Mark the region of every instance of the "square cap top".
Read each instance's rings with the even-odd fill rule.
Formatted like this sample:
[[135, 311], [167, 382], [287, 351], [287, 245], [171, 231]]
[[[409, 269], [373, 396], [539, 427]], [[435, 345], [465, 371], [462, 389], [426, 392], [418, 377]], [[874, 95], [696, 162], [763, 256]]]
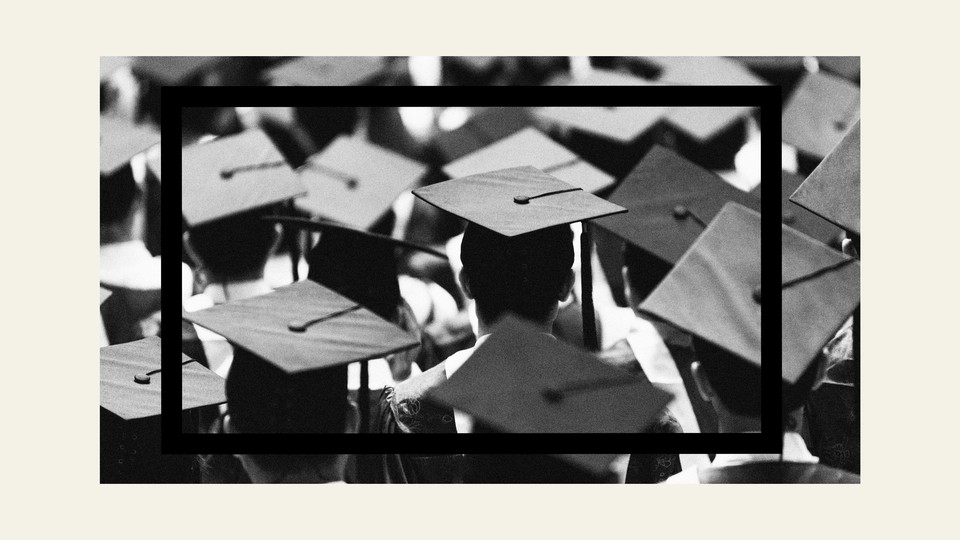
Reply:
[[[766, 81], [752, 73], [739, 62], [728, 58], [707, 56], [659, 56], [642, 58], [659, 66], [663, 70], [656, 82], [664, 84], [749, 86], [768, 85]], [[706, 142], [723, 131], [735, 121], [749, 114], [752, 107], [678, 107], [670, 111], [668, 118], [669, 122], [699, 141]]]
[[817, 158], [825, 157], [860, 118], [860, 87], [842, 78], [823, 72], [807, 73], [797, 86], [785, 106], [782, 117], [782, 141], [800, 150]]
[[110, 297], [112, 293], [108, 290], [103, 288], [104, 287], [100, 287], [100, 303], [101, 305]]
[[457, 178], [505, 168], [527, 165], [535, 167], [565, 182], [590, 192], [595, 192], [614, 184], [614, 178], [582, 159], [572, 152], [532, 127], [528, 127], [497, 142], [446, 165], [442, 170], [450, 177]]
[[531, 166], [525, 166], [498, 170], [451, 180], [416, 189], [412, 192], [422, 200], [459, 217], [507, 237], [511, 237], [555, 226], [593, 219], [626, 211], [625, 209], [564, 182]]
[[574, 129], [623, 144], [629, 144], [665, 118], [671, 108], [654, 106], [652, 107], [543, 107], [534, 113], [545, 121]]
[[203, 71], [211, 68], [222, 61], [225, 57], [189, 56], [142, 56], [134, 58], [133, 67], [134, 71], [146, 77], [157, 81], [164, 85], [172, 86], [180, 84], [197, 75]]
[[[834, 225], [813, 213], [795, 204], [788, 199], [804, 181], [803, 177], [783, 170], [780, 186], [781, 208], [781, 220], [783, 224], [793, 228], [825, 244], [830, 245], [840, 236], [841, 230]], [[761, 197], [761, 183], [750, 192], [757, 197]], [[770, 186], [772, 192], [774, 186]]]
[[321, 152], [309, 158], [297, 172], [308, 192], [308, 196], [297, 199], [295, 204], [298, 208], [311, 214], [346, 224], [358, 229], [368, 229], [383, 215], [402, 192], [412, 187], [428, 171], [425, 165], [371, 143], [359, 137], [350, 137], [341, 135]]
[[625, 72], [597, 68], [593, 68], [582, 77], [575, 78], [568, 74], [564, 74], [553, 79], [548, 84], [552, 86], [641, 86], [653, 84], [650, 81]]
[[598, 226], [670, 264], [675, 264], [701, 234], [707, 225], [727, 202], [736, 202], [755, 210], [760, 211], [760, 202], [749, 194], [731, 186], [720, 177], [694, 164], [665, 148], [655, 146], [609, 197], [610, 201], [629, 209], [629, 214], [607, 217], [597, 221]]
[[699, 337], [758, 367], [761, 365], [761, 311], [760, 296], [761, 274], [761, 219], [759, 213], [735, 203], [726, 203], [704, 232], [659, 285], [640, 306], [641, 311], [662, 319], [686, 332]]
[[820, 65], [826, 69], [843, 77], [852, 80], [858, 79], [860, 75], [860, 68], [861, 60], [859, 56], [822, 56], [817, 58]]
[[735, 56], [729, 58], [738, 62], [751, 69], [794, 71], [799, 71], [804, 69], [804, 56]]
[[[161, 338], [153, 336], [137, 341], [101, 348], [100, 381], [100, 406], [125, 420], [133, 420], [161, 415]], [[182, 367], [179, 374], [182, 378], [182, 393], [181, 408], [185, 411], [203, 406], [214, 405], [226, 402], [224, 379], [185, 355], [181, 354]], [[179, 376], [176, 372], [169, 376]]]
[[642, 59], [657, 65], [662, 69], [662, 73], [657, 79], [657, 83], [692, 85], [755, 86], [768, 84], [765, 80], [753, 74], [739, 62], [728, 58], [712, 56], [649, 56]]
[[289, 374], [343, 365], [354, 362], [382, 357], [418, 346], [419, 340], [347, 298], [313, 281], [301, 281], [258, 297], [230, 302], [199, 311], [182, 314], [183, 318], [223, 336], [231, 343], [247, 350]]
[[284, 63], [270, 70], [269, 77], [274, 84], [284, 84], [296, 86], [347, 86], [364, 84], [380, 72], [384, 66], [383, 57], [377, 56], [323, 56], [319, 57], [302, 57]]
[[454, 160], [478, 150], [495, 142], [532, 124], [532, 119], [525, 109], [520, 107], [494, 107], [481, 110], [468, 119], [463, 125], [452, 131], [439, 133], [435, 138], [435, 142], [444, 160], [448, 162]]
[[109, 175], [127, 164], [135, 156], [160, 142], [160, 133], [152, 128], [142, 125], [138, 125], [123, 119], [106, 116], [100, 116], [100, 175]]
[[255, 129], [186, 147], [182, 150], [182, 213], [188, 225], [192, 227], [243, 212], [303, 195], [305, 190], [300, 180], [271, 141], [263, 131]]
[[782, 376], [788, 383], [795, 383], [848, 318], [859, 304], [860, 266], [858, 261], [824, 245], [788, 227], [783, 227], [781, 232], [782, 252], [781, 284], [782, 304], [781, 356], [783, 360]]
[[847, 231], [860, 236], [860, 124], [858, 120], [850, 131], [790, 197], [791, 201], [817, 214]]
[[494, 331], [473, 353], [470, 358], [450, 379], [427, 394], [427, 399], [464, 412], [497, 431], [511, 433], [638, 433], [648, 426], [664, 409], [671, 398], [670, 394], [655, 387], [646, 379], [604, 364], [588, 353], [574, 348], [539, 330], [529, 323], [513, 317], [505, 317]]

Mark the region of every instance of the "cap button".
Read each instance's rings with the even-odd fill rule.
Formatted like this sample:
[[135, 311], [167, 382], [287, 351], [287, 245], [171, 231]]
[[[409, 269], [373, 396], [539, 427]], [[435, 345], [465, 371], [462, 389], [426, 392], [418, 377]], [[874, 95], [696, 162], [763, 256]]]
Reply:
[[134, 376], [134, 381], [139, 384], [149, 384], [151, 380], [149, 375], [148, 377], [148, 375], [139, 374]]
[[673, 208], [673, 216], [677, 219], [685, 219], [689, 215], [689, 211], [686, 206], [682, 205], [678, 205]]
[[782, 222], [785, 224], [791, 224], [795, 222], [796, 218], [795, 214], [791, 210], [787, 210], [782, 213]]
[[845, 122], [841, 121], [834, 121], [834, 126], [837, 131], [844, 131], [847, 129], [847, 125]]
[[353, 190], [357, 189], [358, 185], [358, 181], [356, 179], [352, 178], [348, 180], [347, 179], [346, 185], [349, 190]]
[[761, 288], [762, 287], [758, 286], [753, 289], [752, 296], [755, 302], [759, 304], [760, 302], [761, 304]]
[[221, 170], [220, 175], [222, 179], [227, 180], [231, 179], [234, 173], [230, 170], [224, 169], [225, 170]]
[[524, 205], [529, 203], [530, 198], [528, 196], [524, 196], [520, 195], [522, 196], [514, 196], [513, 201], [517, 204], [519, 204]]
[[542, 394], [545, 400], [551, 403], [559, 403], [564, 398], [561, 392], [553, 388], [543, 389]]

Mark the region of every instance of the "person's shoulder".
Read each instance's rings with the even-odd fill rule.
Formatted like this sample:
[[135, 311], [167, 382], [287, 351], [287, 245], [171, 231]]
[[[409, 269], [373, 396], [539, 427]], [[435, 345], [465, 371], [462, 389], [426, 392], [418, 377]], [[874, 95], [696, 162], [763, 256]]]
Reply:
[[429, 390], [438, 386], [446, 381], [445, 366], [445, 360], [428, 370], [399, 383], [394, 387], [393, 396], [394, 401], [398, 403], [411, 400], [420, 400]]

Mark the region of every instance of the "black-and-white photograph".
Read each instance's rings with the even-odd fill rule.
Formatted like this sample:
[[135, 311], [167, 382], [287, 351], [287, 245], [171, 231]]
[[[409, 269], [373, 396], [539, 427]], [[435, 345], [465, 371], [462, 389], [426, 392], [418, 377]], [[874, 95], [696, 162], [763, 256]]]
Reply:
[[[482, 57], [167, 57], [100, 57], [100, 483], [119, 483], [450, 483], [823, 484], [860, 482], [860, 58], [828, 56]], [[275, 451], [170, 452], [160, 417], [178, 409], [160, 398], [163, 378], [180, 380], [180, 433], [208, 440], [270, 440], [288, 435], [371, 441], [363, 452]], [[324, 98], [323, 88], [346, 86], [415, 95], [428, 87], [537, 93], [546, 105], [346, 106]], [[219, 91], [318, 87], [310, 106], [199, 106], [170, 102], [171, 89]], [[770, 90], [774, 105], [622, 104], [616, 98], [630, 91], [734, 96], [738, 88]], [[780, 297], [766, 291], [768, 312], [780, 307], [780, 363], [774, 362], [776, 332], [768, 338], [766, 363], [761, 360], [762, 289], [773, 287], [779, 259]], [[609, 435], [629, 436], [615, 453], [572, 453], [556, 435], [597, 437], [596, 452], [610, 452]], [[167, 204], [162, 210], [161, 131], [180, 170], [167, 168]], [[711, 446], [715, 440], [763, 434], [773, 446]], [[554, 105], [549, 96], [582, 90], [591, 96], [591, 106]], [[447, 452], [451, 440], [504, 442], [484, 451]], [[165, 358], [180, 327], [180, 371]], [[170, 193], [180, 192], [180, 230], [173, 224]], [[417, 440], [418, 453], [393, 450], [388, 442]], [[762, 226], [761, 180], [767, 180], [767, 222]], [[179, 290], [180, 320], [169, 308], [170, 290]], [[171, 117], [180, 132], [180, 151], [172, 146]], [[532, 454], [520, 442], [542, 437]], [[761, 287], [762, 261], [767, 261], [767, 287]], [[179, 276], [172, 259], [179, 243]]]

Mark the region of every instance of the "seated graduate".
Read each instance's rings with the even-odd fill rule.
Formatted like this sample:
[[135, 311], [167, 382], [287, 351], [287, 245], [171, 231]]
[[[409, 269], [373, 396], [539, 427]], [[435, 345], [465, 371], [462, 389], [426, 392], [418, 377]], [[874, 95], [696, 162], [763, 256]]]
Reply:
[[[627, 373], [599, 361], [592, 355], [569, 345], [544, 332], [541, 325], [508, 315], [498, 321], [495, 329], [474, 352], [470, 360], [447, 381], [428, 391], [425, 399], [432, 404], [453, 409], [460, 432], [479, 433], [648, 433], [670, 399], [670, 394], [654, 387], [643, 377]], [[465, 481], [481, 483], [522, 483], [623, 482], [626, 471], [626, 455], [608, 454], [571, 455], [513, 454], [509, 455], [469, 455], [466, 459]]]
[[[426, 372], [384, 392], [381, 399], [381, 431], [389, 433], [461, 433], [465, 428], [449, 408], [436, 406], [422, 400], [425, 394], [455, 374], [492, 332], [494, 322], [507, 313], [514, 313], [538, 326], [544, 334], [550, 335], [560, 302], [569, 295], [574, 283], [572, 232], [567, 224], [618, 212], [622, 209], [531, 167], [518, 167], [465, 177], [414, 190], [414, 194], [427, 202], [469, 220], [461, 247], [462, 268], [459, 279], [464, 292], [476, 301], [479, 337], [475, 346], [455, 354]], [[409, 456], [397, 456], [395, 481], [457, 481], [463, 465], [462, 456]]]
[[[280, 242], [279, 226], [262, 220], [262, 216], [272, 213], [283, 202], [303, 193], [302, 184], [266, 135], [256, 129], [238, 135], [222, 137], [208, 142], [190, 145], [182, 149], [183, 222], [187, 229], [183, 234], [183, 248], [197, 270], [203, 291], [184, 302], [185, 311], [195, 311], [234, 300], [249, 298], [272, 291], [264, 276], [266, 264]], [[196, 334], [202, 345], [201, 350], [209, 366], [224, 377], [229, 371], [232, 350], [222, 337], [198, 328]], [[259, 156], [251, 163], [251, 155]]]
[[[691, 367], [701, 397], [716, 409], [719, 433], [761, 432], [761, 360], [760, 215], [735, 203], [727, 203], [679, 264], [640, 307], [643, 312], [660, 318], [692, 334], [697, 360]], [[782, 226], [783, 252], [782, 281], [783, 311], [782, 372], [783, 448], [780, 454], [717, 455], [710, 467], [690, 467], [667, 481], [673, 483], [780, 483], [809, 482], [822, 483], [858, 481], [855, 476], [818, 464], [798, 433], [800, 411], [809, 394], [822, 378], [824, 365], [820, 350], [858, 303], [859, 269], [855, 261], [789, 228]]]
[[[237, 349], [226, 387], [228, 413], [224, 416], [222, 429], [226, 433], [356, 433], [359, 419], [357, 407], [348, 400], [345, 366], [315, 370], [297, 374], [289, 374], [243, 349]], [[347, 454], [242, 454], [237, 456], [252, 483], [344, 483]]]
[[[224, 336], [236, 350], [233, 366], [227, 380], [227, 411], [221, 429], [229, 433], [344, 433], [356, 431], [358, 414], [348, 402], [347, 364], [409, 350], [419, 345], [417, 338], [349, 299], [312, 281], [302, 281], [253, 298], [236, 300], [184, 315], [186, 320]], [[240, 456], [251, 481], [298, 482], [338, 481], [343, 479], [346, 455], [333, 459], [320, 456]]]

